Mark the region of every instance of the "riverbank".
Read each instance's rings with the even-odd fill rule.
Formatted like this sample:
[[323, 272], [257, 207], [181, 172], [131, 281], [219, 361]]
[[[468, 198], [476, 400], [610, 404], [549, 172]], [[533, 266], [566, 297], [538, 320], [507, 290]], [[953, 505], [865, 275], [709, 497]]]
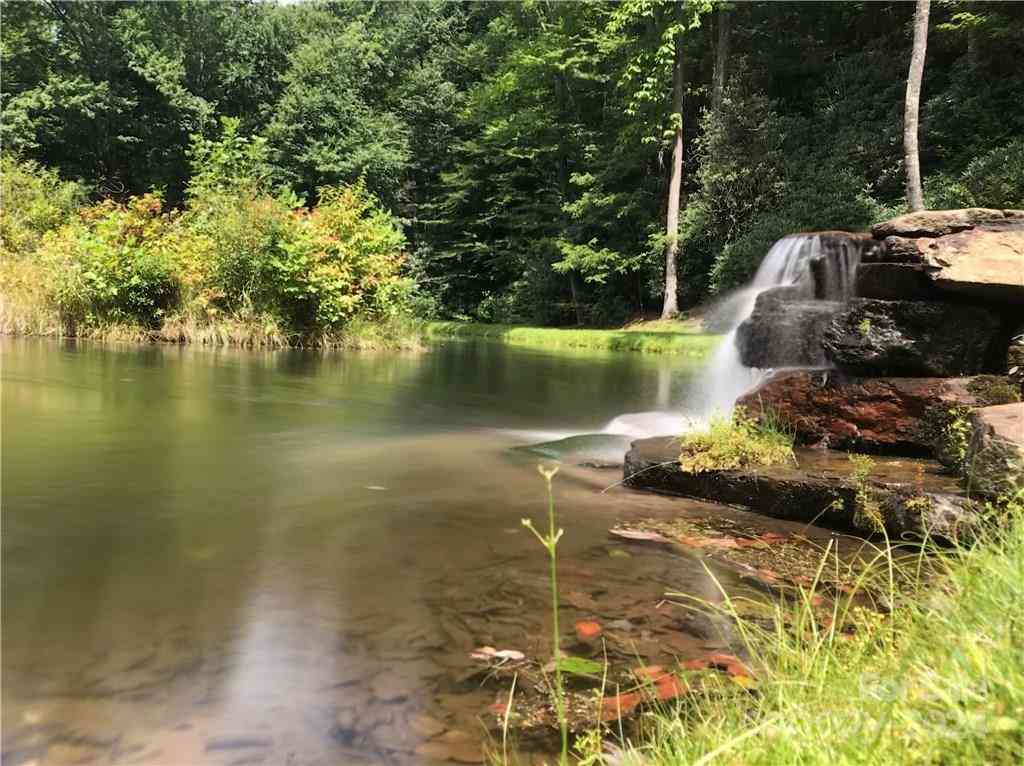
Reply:
[[[1024, 504], [1019, 496], [1006, 509], [1010, 522], [991, 529], [982, 542], [944, 552], [928, 561], [940, 574], [926, 583], [915, 575], [911, 592], [899, 593], [882, 612], [838, 609], [824, 627], [814, 618], [811, 597], [791, 607], [777, 607], [774, 629], [736, 616], [735, 603], [727, 597], [720, 610], [735, 618], [756, 674], [756, 687], [694, 696], [652, 718], [653, 736], [635, 752], [647, 764], [706, 763], [716, 759], [747, 764], [808, 763], [1019, 763], [1024, 755], [1024, 643], [1018, 624], [1024, 601]], [[875, 569], [888, 570], [893, 561], [882, 554]]]
[[285, 331], [279, 324], [268, 320], [226, 318], [212, 323], [170, 319], [157, 329], [127, 323], [80, 324], [69, 328], [56, 313], [37, 307], [27, 310], [4, 299], [0, 304], [0, 334], [12, 336], [73, 337], [101, 342], [194, 344], [203, 346], [271, 349], [293, 347], [345, 350], [423, 350], [433, 343], [451, 340], [483, 340], [525, 347], [670, 354], [702, 359], [715, 348], [720, 336], [701, 332], [698, 322], [692, 320], [639, 323], [620, 329], [573, 329], [450, 321], [430, 321], [407, 318], [395, 318], [379, 321], [353, 320], [341, 331], [303, 336]]

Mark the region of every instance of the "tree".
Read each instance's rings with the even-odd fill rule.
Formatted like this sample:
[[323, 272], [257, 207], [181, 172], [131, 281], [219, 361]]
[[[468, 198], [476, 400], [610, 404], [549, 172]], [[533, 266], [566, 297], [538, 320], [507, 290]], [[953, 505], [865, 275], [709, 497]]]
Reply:
[[729, 54], [731, 26], [730, 11], [724, 3], [720, 3], [717, 7], [716, 13], [717, 41], [715, 49], [715, 59], [712, 89], [712, 110], [718, 112], [721, 108], [724, 91]]
[[908, 205], [912, 211], [922, 210], [924, 206], [919, 160], [918, 139], [918, 122], [921, 85], [926, 53], [930, 0], [917, 0], [914, 19], [913, 49], [907, 82], [904, 117], [904, 146], [906, 177], [906, 194]]
[[682, 34], [681, 30], [675, 33], [674, 47], [672, 119], [675, 124], [675, 132], [672, 151], [672, 166], [668, 194], [666, 224], [665, 296], [661, 315], [662, 319], [672, 318], [679, 314], [678, 303], [677, 262], [679, 250], [679, 214], [682, 197], [683, 154], [684, 150], [683, 121], [683, 55]]

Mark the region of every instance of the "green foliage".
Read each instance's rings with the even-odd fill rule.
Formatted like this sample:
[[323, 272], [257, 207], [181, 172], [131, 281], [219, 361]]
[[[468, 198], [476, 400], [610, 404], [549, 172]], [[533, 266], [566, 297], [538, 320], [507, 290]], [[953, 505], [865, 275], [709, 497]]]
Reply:
[[160, 197], [147, 194], [122, 205], [108, 201], [84, 210], [79, 220], [46, 235], [37, 255], [51, 269], [55, 299], [64, 317], [89, 324], [101, 322], [136, 322], [145, 326], [156, 326], [175, 302], [178, 292], [178, 284], [173, 271], [168, 235], [175, 221], [164, 213]]
[[6, 153], [0, 160], [0, 253], [5, 257], [14, 257], [33, 252], [44, 234], [66, 222], [85, 201], [86, 191], [81, 184], [61, 180], [55, 170], [43, 168], [34, 162], [19, 162]]
[[719, 470], [730, 470], [774, 465], [796, 460], [793, 449], [795, 439], [792, 433], [785, 431], [770, 417], [752, 418], [741, 408], [737, 408], [730, 419], [713, 418], [706, 430], [688, 434], [681, 439], [680, 465], [683, 471], [695, 473]]
[[[684, 308], [746, 281], [776, 239], [794, 231], [861, 228], [903, 210], [902, 112], [912, 6], [905, 3], [720, 3], [714, 2], [452, 3], [441, 0], [288, 4], [190, 0], [162, 3], [83, 2], [8, 2], [0, 35], [0, 133], [6, 156], [29, 160], [119, 202], [157, 189], [170, 207], [207, 208], [237, 234], [256, 219], [256, 210], [240, 211], [231, 225], [223, 202], [233, 195], [273, 200], [288, 209], [317, 204], [320, 189], [359, 184], [402, 224], [409, 239], [408, 275], [417, 283], [383, 302], [411, 301], [421, 313], [487, 321], [614, 326], [651, 311], [662, 300], [666, 199], [672, 139], [680, 117], [672, 109], [672, 69], [678, 41], [682, 55], [684, 158], [679, 297]], [[1024, 206], [1024, 69], [1024, 5], [949, 1], [934, 5], [921, 115], [921, 159], [930, 206]], [[282, 277], [291, 281], [287, 322], [319, 321], [303, 263], [308, 242], [282, 261]], [[722, 104], [710, 103], [719, 14], [728, 12], [732, 32]], [[264, 253], [278, 238], [302, 240], [275, 204], [268, 223], [244, 245]], [[224, 256], [224, 277], [236, 296], [249, 293], [255, 270]], [[183, 237], [186, 260], [197, 263], [215, 240]], [[325, 312], [340, 317], [348, 308], [325, 302]], [[225, 301], [209, 294], [210, 305], [221, 310]]]

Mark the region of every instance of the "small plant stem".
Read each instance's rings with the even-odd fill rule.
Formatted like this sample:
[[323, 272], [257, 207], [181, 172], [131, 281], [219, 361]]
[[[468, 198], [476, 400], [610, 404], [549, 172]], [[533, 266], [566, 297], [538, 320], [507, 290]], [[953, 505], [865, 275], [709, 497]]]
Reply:
[[568, 763], [568, 731], [560, 660], [561, 656], [560, 647], [559, 608], [557, 578], [557, 559], [556, 548], [558, 539], [556, 530], [554, 502], [551, 477], [545, 476], [548, 496], [549, 534], [549, 550], [552, 605], [552, 618], [553, 656], [555, 664], [555, 705], [560, 727], [562, 749], [559, 762], [564, 766]]

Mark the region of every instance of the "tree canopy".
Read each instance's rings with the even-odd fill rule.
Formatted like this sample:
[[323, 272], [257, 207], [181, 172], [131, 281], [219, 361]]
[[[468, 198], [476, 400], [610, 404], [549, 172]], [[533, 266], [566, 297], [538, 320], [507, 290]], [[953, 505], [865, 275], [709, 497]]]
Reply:
[[[858, 228], [906, 207], [902, 109], [913, 42], [914, 4], [626, 0], [622, 2], [448, 2], [444, 0], [319, 2], [27, 2], [2, 4], [0, 131], [5, 156], [79, 183], [95, 201], [122, 203], [155, 190], [171, 208], [186, 206], [195, 168], [211, 166], [189, 154], [206, 141], [220, 141], [227, 117], [237, 136], [260, 145], [259, 173], [273, 189], [289, 187], [297, 204], [315, 205], [324, 189], [356, 184], [400, 222], [405, 234], [405, 270], [437, 314], [500, 321], [612, 324], [661, 309], [667, 246], [678, 245], [678, 299], [684, 309], [745, 281], [774, 239], [791, 230]], [[919, 155], [926, 206], [1024, 206], [1024, 4], [935, 0], [920, 96]], [[666, 212], [676, 129], [682, 129], [681, 202], [677, 237], [666, 237]], [[681, 60], [681, 108], [673, 107], [673, 73]]]

